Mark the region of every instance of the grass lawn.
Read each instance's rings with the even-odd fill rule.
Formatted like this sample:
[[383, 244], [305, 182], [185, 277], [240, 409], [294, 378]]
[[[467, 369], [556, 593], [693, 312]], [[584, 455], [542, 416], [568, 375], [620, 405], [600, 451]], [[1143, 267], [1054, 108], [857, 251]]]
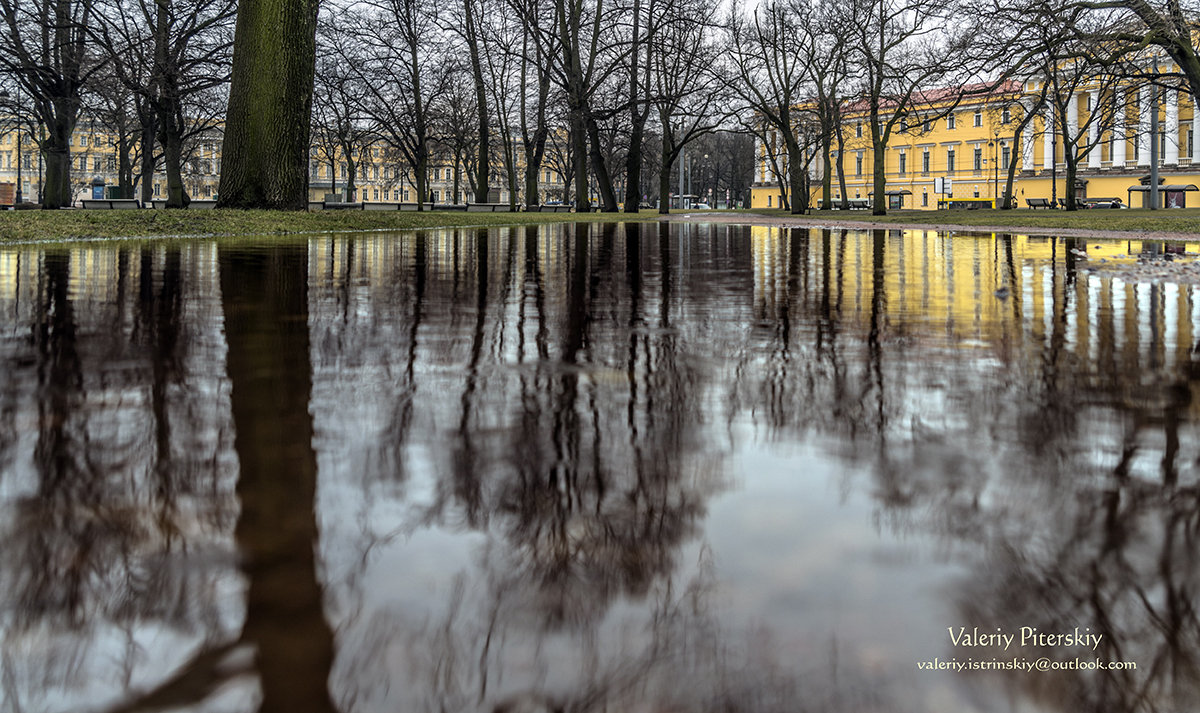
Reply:
[[[232, 210], [144, 210], [134, 211], [78, 210], [30, 211], [0, 211], [0, 242], [70, 241], [79, 239], [290, 234], [390, 230], [437, 227], [541, 224], [563, 222], [610, 222], [616, 220], [657, 220], [656, 211], [643, 211], [638, 214], [610, 214], [413, 212], [338, 211], [300, 212]], [[814, 211], [804, 218], [823, 222], [852, 221], [939, 226], [952, 225], [1050, 229], [1067, 228], [1102, 231], [1129, 231], [1153, 234], [1200, 233], [1200, 208], [1151, 211], [1142, 209], [1065, 211], [993, 210], [894, 211], [885, 216], [874, 216], [868, 211]], [[757, 215], [778, 220], [793, 217], [785, 211], [760, 209], [752, 211], [712, 211], [723, 216], [737, 215], [752, 223]], [[704, 212], [687, 211], [701, 220]]]
[[305, 212], [236, 210], [77, 210], [52, 211], [33, 210], [0, 211], [0, 243], [111, 238], [254, 235], [342, 232], [464, 226], [525, 225], [564, 222], [611, 222], [615, 220], [652, 220], [658, 213], [646, 210], [637, 215], [588, 213], [580, 214], [538, 213], [396, 212], [350, 210]]

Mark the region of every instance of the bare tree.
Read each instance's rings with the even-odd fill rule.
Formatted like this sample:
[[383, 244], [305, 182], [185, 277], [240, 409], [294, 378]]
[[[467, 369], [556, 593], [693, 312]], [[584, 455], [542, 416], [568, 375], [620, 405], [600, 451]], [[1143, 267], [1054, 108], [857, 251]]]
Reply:
[[338, 47], [354, 38], [341, 31], [331, 17], [327, 16], [320, 19], [318, 30], [318, 48], [312, 119], [315, 150], [319, 151], [330, 164], [331, 192], [335, 192], [339, 166], [343, 161], [346, 168], [346, 183], [344, 187], [344, 199], [351, 202], [355, 199], [358, 158], [371, 137], [371, 127], [363, 112], [366, 96], [366, 91], [359, 76], [342, 61]]
[[403, 156], [411, 172], [410, 177], [420, 209], [424, 209], [429, 195], [429, 174], [434, 126], [433, 122], [436, 99], [445, 89], [451, 67], [447, 67], [445, 37], [439, 28], [436, 8], [417, 0], [371, 0], [362, 4], [349, 20], [353, 24], [350, 30], [358, 41], [352, 46], [343, 46], [344, 58], [358, 73], [366, 90], [364, 112], [369, 116], [380, 139]]
[[715, 69], [719, 50], [715, 42], [714, 5], [694, 0], [669, 0], [655, 5], [650, 11], [662, 13], [659, 28], [648, 43], [651, 48], [647, 57], [662, 144], [659, 181], [659, 213], [669, 214], [669, 201], [671, 168], [689, 142], [716, 129], [722, 118], [716, 108], [724, 84]]
[[968, 41], [970, 33], [956, 14], [954, 0], [851, 0], [842, 9], [841, 25], [853, 29], [849, 47], [853, 62], [865, 79], [861, 101], [866, 104], [873, 157], [873, 214], [884, 215], [887, 209], [885, 162], [886, 151], [893, 132], [907, 118], [915, 103], [939, 107], [921, 118], [933, 121], [951, 112], [968, 92], [987, 90], [985, 85], [967, 86], [975, 64], [983, 65], [983, 59], [972, 53]]
[[[800, 27], [799, 7], [781, 0], [773, 0], [752, 10], [735, 4], [727, 24], [731, 70], [730, 85], [741, 101], [744, 109], [754, 115], [749, 124], [765, 130], [763, 136], [776, 135], [782, 144], [786, 160], [787, 190], [782, 192], [793, 213], [803, 213], [807, 206], [805, 147], [801, 143], [803, 105], [812, 98], [805, 66], [801, 58], [807, 53]], [[776, 164], [776, 176], [783, 175]]]
[[206, 101], [214, 88], [224, 88], [229, 78], [232, 26], [236, 5], [235, 0], [224, 0], [214, 3], [186, 3], [179, 0], [157, 0], [153, 3], [124, 0], [109, 0], [103, 4], [97, 40], [111, 60], [109, 65], [119, 80], [153, 112], [152, 125], [157, 143], [161, 146], [166, 180], [168, 208], [184, 208], [190, 200], [184, 185], [185, 143], [190, 136], [214, 128], [217, 122], [209, 101], [195, 102], [196, 95], [204, 95]]
[[91, 32], [97, 19], [93, 0], [0, 0], [0, 70], [13, 77], [31, 103], [33, 111], [46, 133], [35, 138], [46, 165], [42, 206], [51, 209], [69, 206], [72, 201], [70, 174], [70, 142], [81, 111], [83, 89], [88, 80], [101, 66], [93, 50]]

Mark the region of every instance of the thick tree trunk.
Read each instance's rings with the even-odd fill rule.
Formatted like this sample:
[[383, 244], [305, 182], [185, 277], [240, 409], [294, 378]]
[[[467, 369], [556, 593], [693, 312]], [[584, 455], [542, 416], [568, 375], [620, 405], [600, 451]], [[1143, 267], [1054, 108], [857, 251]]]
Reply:
[[806, 213], [809, 205], [809, 197], [805, 173], [807, 169], [799, 143], [789, 137], [786, 142], [789, 166], [788, 174], [789, 182], [789, 191], [791, 195], [790, 212], [794, 214]]
[[[489, 202], [490, 168], [490, 147], [489, 116], [487, 98], [487, 87], [482, 66], [477, 28], [481, 18], [476, 18], [475, 9], [475, 0], [463, 0], [466, 25], [464, 29], [472, 72], [476, 102], [478, 145], [475, 185], [475, 202]], [[457, 202], [457, 185], [455, 190]]]
[[585, 121], [582, 108], [577, 105], [571, 107], [570, 115], [571, 125], [570, 129], [574, 160], [573, 164], [574, 174], [575, 204], [577, 212], [587, 212], [591, 209], [588, 188], [588, 183], [586, 159], [588, 151]]
[[629, 147], [626, 162], [626, 178], [624, 212], [635, 213], [639, 210], [642, 196], [641, 183], [642, 145], [645, 124], [648, 117], [648, 108], [644, 108], [640, 103], [643, 98], [639, 90], [638, 79], [640, 54], [641, 4], [640, 0], [634, 0], [633, 9], [633, 38], [630, 53], [631, 68], [630, 73], [630, 111], [631, 129]]
[[642, 198], [641, 181], [642, 145], [646, 115], [637, 116], [635, 112], [633, 124], [631, 128], [630, 145], [627, 157], [624, 213], [635, 213], [639, 210]]
[[46, 209], [56, 209], [71, 206], [72, 196], [70, 181], [71, 159], [69, 145], [69, 138], [74, 125], [61, 121], [49, 127], [49, 134], [45, 143], [45, 169], [42, 200], [42, 207]]
[[666, 215], [670, 213], [671, 167], [673, 162], [669, 152], [664, 148], [660, 167], [659, 184], [659, 205], [658, 210], [659, 214]]
[[227, 207], [303, 210], [307, 209], [309, 133], [315, 62], [315, 41], [318, 0], [242, 0], [239, 6], [235, 35], [232, 73], [226, 122], [218, 205]]
[[143, 123], [140, 133], [140, 147], [141, 152], [140, 163], [141, 199], [143, 204], [149, 204], [153, 198], [154, 162], [155, 131], [153, 122], [148, 124]]
[[886, 215], [887, 207], [885, 163], [885, 147], [877, 142], [874, 147], [872, 172], [873, 178], [872, 188], [873, 192], [872, 213], [879, 216]]
[[347, 175], [344, 198], [345, 202], [351, 202], [355, 200], [357, 172], [358, 167], [353, 157], [352, 147], [347, 144], [342, 144], [342, 152], [346, 159]]
[[827, 210], [832, 209], [832, 185], [833, 163], [831, 157], [831, 137], [832, 129], [826, 133], [824, 130], [821, 142], [822, 154], [822, 189], [821, 208]]
[[840, 199], [840, 206], [842, 210], [849, 210], [849, 201], [846, 183], [845, 168], [845, 153], [844, 136], [840, 128], [839, 122], [837, 132], [838, 160], [836, 163], [836, 168], [841, 198]]
[[130, 153], [131, 147], [131, 140], [126, 138], [127, 134], [122, 136], [118, 142], [118, 183], [121, 197], [127, 199], [134, 198], [133, 165]]
[[613, 213], [618, 212], [618, 204], [610, 176], [601, 151], [601, 139], [598, 125], [592, 116], [588, 116], [586, 120], [590, 150], [588, 155], [592, 170], [603, 205], [603, 211]]
[[186, 208], [190, 200], [187, 194], [183, 183], [181, 166], [182, 148], [182, 139], [173, 131], [163, 133], [162, 140], [167, 187], [167, 208]]

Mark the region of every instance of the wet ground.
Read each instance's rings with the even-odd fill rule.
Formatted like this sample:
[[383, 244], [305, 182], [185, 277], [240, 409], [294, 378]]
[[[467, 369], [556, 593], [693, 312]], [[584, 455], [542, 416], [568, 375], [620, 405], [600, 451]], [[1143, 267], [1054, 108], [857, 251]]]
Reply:
[[[1150, 283], [1096, 268], [1093, 243], [1075, 238], [669, 223], [454, 230], [265, 240], [201, 241], [0, 249], [0, 635], [0, 711], [286, 711], [1180, 711], [1197, 699], [1198, 461], [1195, 348], [1200, 334], [1200, 287], [1167, 278]], [[1184, 243], [1103, 244], [1115, 256], [1197, 251]]]

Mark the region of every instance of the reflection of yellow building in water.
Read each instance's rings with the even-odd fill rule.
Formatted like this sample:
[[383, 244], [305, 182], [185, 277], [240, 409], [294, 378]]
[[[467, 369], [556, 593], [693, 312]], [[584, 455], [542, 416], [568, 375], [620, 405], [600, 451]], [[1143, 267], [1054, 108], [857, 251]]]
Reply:
[[[1044, 349], [1056, 339], [1083, 364], [1105, 362], [1133, 371], [1186, 364], [1200, 334], [1200, 285], [1132, 283], [1119, 278], [1119, 273], [1088, 269], [1088, 263], [1071, 254], [1074, 244], [1059, 238], [996, 234], [984, 239], [922, 230], [859, 231], [795, 229], [800, 242], [791, 241], [788, 229], [756, 227], [752, 229], [755, 271], [755, 305], [769, 315], [795, 296], [794, 251], [803, 245], [802, 299], [808, 308], [819, 309], [823, 300], [843, 327], [870, 331], [872, 322], [891, 339], [910, 340], [911, 355], [925, 348], [988, 348], [1003, 356], [1013, 349]], [[1118, 257], [1162, 249], [1160, 242], [1125, 241], [1107, 244], [1097, 252]], [[1191, 252], [1200, 252], [1200, 242], [1173, 245]]]
[[[885, 155], [886, 190], [889, 208], [937, 209], [955, 201], [958, 208], [976, 201], [989, 207], [1004, 193], [1010, 159], [1017, 160], [1013, 196], [1018, 207], [1027, 208], [1030, 200], [1062, 200], [1067, 194], [1063, 125], [1076, 142], [1078, 172], [1074, 189], [1079, 199], [1119, 199], [1128, 206], [1141, 208], [1147, 198], [1151, 155], [1151, 87], [1127, 83], [1110, 85], [1084, 84], [1055, 108], [1052, 102], [1036, 107], [1045, 80], [1031, 80], [1024, 83], [1010, 83], [990, 93], [969, 96], [954, 107], [943, 92], [915, 105], [893, 129]], [[1186, 90], [1164, 89], [1158, 104], [1157, 154], [1163, 207], [1200, 206], [1200, 194], [1189, 195], [1200, 183], [1200, 141], [1194, 139], [1194, 100]], [[839, 161], [845, 176], [847, 199], [872, 199], [874, 154], [870, 142], [869, 120], [863, 107], [852, 105], [845, 112], [841, 129], [845, 144], [840, 158], [834, 150], [832, 180], [834, 200], [842, 198], [835, 163]], [[752, 208], [782, 208], [778, 175], [787, 169], [777, 133], [770, 133], [767, 142], [760, 141], [752, 191]], [[809, 166], [812, 206], [821, 199], [822, 161], [817, 155]], [[1038, 113], [1022, 130], [1019, 124], [1030, 109]]]

